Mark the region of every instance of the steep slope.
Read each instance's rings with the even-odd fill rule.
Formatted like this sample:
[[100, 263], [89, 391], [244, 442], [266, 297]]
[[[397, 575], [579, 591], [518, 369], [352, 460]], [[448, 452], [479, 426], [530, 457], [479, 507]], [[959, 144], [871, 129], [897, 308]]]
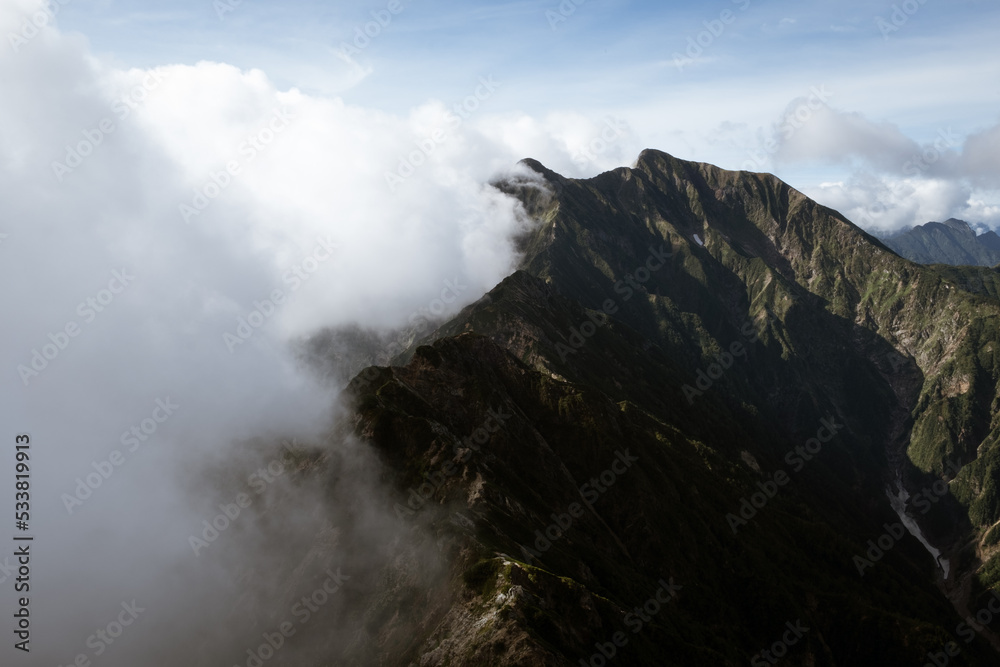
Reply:
[[[583, 182], [572, 182], [542, 171], [559, 195], [540, 215], [552, 225], [550, 246], [559, 243], [560, 224], [570, 230], [568, 245], [579, 236], [594, 244], [596, 217], [635, 221], [634, 229], [660, 229], [676, 243], [681, 279], [656, 283], [640, 314], [627, 315], [635, 325], [650, 332], [668, 322], [689, 321], [692, 333], [669, 353], [690, 354], [687, 343], [709, 331], [702, 347], [706, 352], [728, 345], [748, 303], [751, 316], [765, 311], [778, 316], [783, 324], [773, 332], [787, 366], [776, 378], [772, 359], [751, 374], [751, 363], [725, 378], [744, 372], [752, 389], [742, 397], [801, 425], [823, 410], [801, 419], [799, 410], [804, 404], [833, 405], [844, 408], [844, 419], [865, 419], [854, 432], [870, 436], [872, 446], [886, 445], [890, 458], [901, 445], [921, 472], [942, 472], [950, 456], [967, 465], [951, 487], [981, 531], [999, 520], [993, 459], [996, 440], [998, 311], [995, 301], [958, 289], [935, 271], [901, 260], [856, 226], [770, 176], [726, 171], [705, 165], [680, 161], [655, 151], [645, 151], [631, 170], [620, 169]], [[585, 251], [548, 249], [530, 254], [525, 262], [544, 277], [568, 270], [560, 266]], [[887, 383], [902, 410], [873, 401], [872, 394]], [[592, 255], [589, 271], [599, 270], [603, 257], [622, 241], [620, 235]], [[930, 513], [939, 534], [957, 523], [952, 512]], [[905, 467], [897, 472], [918, 488], [930, 480]], [[593, 306], [581, 292], [582, 276], [572, 275], [565, 288]], [[796, 392], [779, 392], [768, 379], [795, 383]], [[636, 266], [640, 258], [632, 255], [624, 266]], [[729, 303], [729, 319], [719, 313]], [[881, 432], [889, 438], [878, 444]], [[527, 196], [529, 204], [542, 201]]]
[[965, 221], [951, 218], [942, 223], [930, 222], [897, 235], [882, 240], [886, 245], [902, 256], [913, 261], [926, 264], [936, 264], [987, 266], [994, 266], [1000, 263], [1000, 237], [991, 231], [979, 237]]
[[[421, 664], [496, 665], [571, 665], [607, 650], [628, 665], [738, 665], [770, 645], [789, 621], [809, 630], [795, 648], [793, 664], [835, 665], [916, 662], [950, 641], [949, 627], [957, 623], [944, 599], [925, 582], [929, 573], [916, 541], [905, 539], [862, 579], [852, 558], [866, 549], [849, 535], [879, 535], [892, 515], [853, 501], [835, 488], [810, 489], [827, 478], [736, 451], [752, 442], [736, 423], [720, 424], [708, 441], [694, 439], [628, 401], [616, 401], [599, 391], [532, 370], [487, 338], [468, 332], [418, 348], [407, 366], [379, 370], [371, 380], [355, 380], [357, 432], [379, 448], [389, 468], [399, 471], [401, 517], [438, 510], [437, 530], [456, 555], [455, 588], [463, 592], [413, 659]], [[549, 296], [544, 284], [521, 272], [490, 294], [491, 306], [506, 318], [524, 302], [509, 305], [501, 290], [534, 290], [541, 300]], [[775, 495], [735, 533], [725, 515], [740, 511], [741, 501], [762, 489]], [[823, 465], [844, 465], [843, 444], [830, 440]], [[959, 664], [986, 664], [982, 647], [973, 644]], [[570, 321], [586, 314], [567, 305]], [[810, 435], [830, 436], [819, 423]], [[772, 471], [783, 469], [790, 478], [772, 478]], [[615, 648], [616, 633], [628, 641]]]
[[[994, 561], [989, 561], [978, 582], [968, 577], [978, 566], [976, 541], [997, 519], [995, 439], [997, 304], [989, 279], [963, 274], [950, 275], [903, 260], [851, 223], [769, 175], [732, 172], [646, 150], [634, 166], [582, 181], [563, 178], [533, 161], [524, 162], [534, 174], [496, 184], [521, 200], [539, 226], [522, 240], [522, 268], [401, 358], [406, 367], [367, 370], [350, 384], [358, 413], [354, 431], [380, 451], [400, 491], [404, 515], [406, 493], [433, 479], [423, 504], [458, 512], [434, 523], [453, 557], [457, 605], [431, 623], [437, 629], [406, 658], [426, 664], [575, 664], [607, 645], [630, 664], [738, 664], [770, 645], [785, 621], [801, 620], [812, 629], [795, 650], [794, 664], [915, 664], [957, 637], [959, 618], [930, 583], [936, 578], [961, 611], [982, 608]], [[910, 512], [951, 562], [947, 578], [916, 539], [899, 534], [886, 492], [900, 482], [912, 492], [942, 488], [926, 515], [911, 501]], [[626, 610], [642, 604], [672, 577], [682, 589], [622, 647], [606, 643], [631, 620]], [[467, 439], [491, 412], [509, 416], [472, 456]], [[949, 664], [989, 664], [983, 631]], [[610, 469], [616, 482], [588, 503], [587, 479]], [[619, 474], [613, 467], [622, 447], [642, 461]], [[963, 470], [941, 480], [950, 458]], [[890, 543], [884, 557], [874, 542]]]

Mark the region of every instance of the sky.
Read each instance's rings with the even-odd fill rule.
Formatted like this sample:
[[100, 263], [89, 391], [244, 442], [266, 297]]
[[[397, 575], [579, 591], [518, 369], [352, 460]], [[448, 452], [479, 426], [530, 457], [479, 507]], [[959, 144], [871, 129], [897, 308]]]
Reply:
[[[565, 175], [584, 178], [633, 162], [644, 147], [729, 168], [771, 172], [869, 230], [881, 233], [950, 216], [966, 219], [981, 229], [1000, 227], [1000, 61], [996, 52], [1000, 5], [986, 2], [723, 2], [695, 4], [610, 1], [446, 4], [429, 0], [340, 3], [187, 0], [167, 4], [77, 0], [0, 0], [0, 309], [0, 438], [0, 509], [14, 496], [12, 439], [23, 433], [32, 439], [31, 530], [37, 533], [32, 590], [36, 649], [28, 659], [4, 643], [0, 664], [68, 665], [80, 654], [106, 665], [163, 664], [244, 664], [261, 617], [230, 625], [224, 638], [207, 634], [248, 596], [276, 609], [263, 582], [274, 558], [306, 553], [289, 586], [308, 589], [341, 564], [360, 587], [373, 553], [355, 545], [396, 544], [412, 533], [370, 506], [359, 523], [350, 502], [321, 511], [315, 488], [293, 493], [283, 480], [266, 486], [257, 505], [202, 554], [191, 543], [247, 483], [253, 467], [276, 460], [278, 441], [322, 446], [344, 471], [341, 497], [383, 498], [378, 465], [347, 439], [329, 440], [340, 387], [302, 362], [301, 344], [326, 327], [359, 326], [382, 332], [456, 312], [500, 282], [517, 264], [512, 238], [531, 224], [520, 206], [488, 185], [528, 156]], [[134, 600], [148, 612], [100, 657], [87, 640]], [[0, 550], [0, 618], [11, 620], [15, 599], [6, 548]], [[261, 518], [267, 514], [298, 517], [280, 530]], [[344, 526], [371, 526], [347, 540]]]
[[[1000, 223], [997, 157], [1000, 62], [992, 45], [1000, 19], [1000, 6], [987, 1], [834, 2], [722, 1], [708, 4], [611, 0], [496, 3], [412, 1], [386, 2], [336, 3], [193, 0], [153, 9], [144, 3], [72, 1], [60, 14], [59, 27], [86, 35], [94, 55], [125, 68], [213, 61], [264, 72], [276, 87], [400, 116], [435, 100], [450, 107], [473, 92], [480, 77], [492, 76], [501, 86], [476, 116], [497, 135], [531, 127], [512, 147], [569, 176], [585, 176], [632, 162], [642, 148], [658, 148], [685, 159], [710, 162], [726, 168], [771, 172], [870, 230], [887, 231], [953, 216], [994, 228]], [[614, 145], [592, 159], [583, 120], [598, 125], [609, 117], [629, 127]], [[785, 123], [819, 89], [824, 107], [799, 112], [814, 123]]]

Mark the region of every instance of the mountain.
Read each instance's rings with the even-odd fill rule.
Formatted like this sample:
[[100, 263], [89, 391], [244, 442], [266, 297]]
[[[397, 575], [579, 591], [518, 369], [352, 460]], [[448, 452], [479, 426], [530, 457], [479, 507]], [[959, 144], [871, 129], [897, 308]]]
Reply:
[[924, 264], [935, 264], [994, 266], [1000, 263], [1000, 237], [993, 230], [977, 237], [973, 229], [964, 221], [952, 218], [942, 222], [931, 222], [921, 225], [897, 235], [883, 239], [884, 243], [903, 257]]
[[991, 230], [977, 237], [979, 243], [994, 252], [1000, 254], [1000, 236], [994, 231]]
[[[564, 178], [533, 160], [493, 186], [520, 200], [534, 224], [519, 240], [520, 267], [491, 291], [384, 365], [365, 368], [348, 383], [343, 429], [377, 454], [393, 494], [392, 511], [440, 553], [446, 574], [432, 587], [421, 586], [420, 569], [400, 553], [377, 579], [360, 612], [365, 628], [344, 653], [353, 665], [728, 665], [816, 665], [997, 664], [1000, 645], [988, 606], [1000, 575], [1000, 403], [1000, 277], [985, 267], [924, 267], [901, 258], [880, 241], [771, 175], [728, 171], [646, 149], [634, 165], [582, 180]], [[312, 352], [358, 360], [332, 330]]]

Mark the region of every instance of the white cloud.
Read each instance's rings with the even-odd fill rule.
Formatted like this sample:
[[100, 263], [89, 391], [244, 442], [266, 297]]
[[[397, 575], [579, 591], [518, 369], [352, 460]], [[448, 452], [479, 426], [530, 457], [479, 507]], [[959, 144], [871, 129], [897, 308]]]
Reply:
[[790, 161], [820, 161], [849, 164], [853, 161], [862, 160], [885, 171], [902, 172], [904, 163], [919, 150], [918, 144], [904, 135], [894, 124], [870, 122], [860, 114], [840, 112], [825, 105], [814, 110], [804, 122], [794, 124], [795, 112], [800, 106], [792, 103], [779, 124], [790, 130], [776, 134], [780, 144], [776, 159]]
[[[484, 184], [525, 156], [572, 168], [575, 154], [605, 130], [600, 117], [490, 115], [488, 87], [473, 81], [468, 92], [479, 108], [458, 117], [449, 105], [431, 100], [401, 116], [276, 87], [265, 73], [212, 62], [121, 71], [93, 59], [84, 40], [46, 27], [17, 53], [0, 49], [0, 234], [0, 279], [8, 286], [0, 300], [7, 317], [0, 356], [4, 397], [0, 418], [12, 430], [28, 430], [39, 444], [35, 496], [46, 549], [37, 562], [48, 571], [39, 593], [61, 610], [47, 619], [44, 636], [67, 638], [38, 650], [40, 661], [67, 662], [93, 629], [94, 613], [137, 595], [137, 589], [163, 595], [161, 613], [172, 604], [161, 583], [167, 571], [188, 572], [188, 536], [204, 517], [206, 496], [183, 495], [176, 479], [235, 452], [233, 440], [259, 435], [308, 436], [325, 427], [334, 397], [298, 369], [287, 344], [324, 326], [353, 322], [372, 327], [395, 327], [435, 300], [449, 281], [464, 284], [454, 309], [479, 297], [509, 273], [516, 260], [510, 238], [526, 224], [513, 201]], [[167, 398], [182, 406], [84, 507], [70, 516], [62, 497], [117, 448], [121, 433], [149, 416], [156, 400]], [[39, 1], [0, 6], [0, 35], [14, 28]], [[631, 150], [617, 140], [585, 167], [595, 174]], [[244, 341], [238, 329], [256, 310], [262, 324]], [[108, 656], [106, 664], [130, 664], [123, 653]], [[386, 174], [410, 174], [390, 188]], [[278, 289], [285, 303], [266, 305]], [[189, 584], [207, 585], [199, 574]]]
[[999, 184], [1000, 162], [996, 157], [1000, 142], [998, 127], [964, 137], [949, 127], [940, 128], [930, 140], [916, 142], [892, 123], [871, 121], [861, 114], [839, 111], [826, 106], [810, 109], [800, 99], [792, 102], [772, 131], [774, 161], [780, 165], [837, 165], [848, 170], [849, 177], [839, 182], [799, 188], [822, 203], [837, 209], [862, 227], [884, 231], [955, 217], [989, 225], [1000, 223], [993, 206], [983, 202], [983, 196]]
[[962, 166], [963, 173], [976, 181], [990, 187], [998, 187], [1000, 183], [1000, 123], [990, 128], [967, 136], [963, 149]]
[[847, 181], [822, 183], [817, 186], [803, 188], [803, 192], [823, 204], [839, 211], [852, 221], [869, 231], [882, 232], [893, 231], [932, 221], [940, 221], [953, 217], [994, 226], [1000, 224], [999, 210], [973, 198], [971, 189], [959, 181], [940, 179], [903, 179], [876, 175], [869, 172], [858, 172]]

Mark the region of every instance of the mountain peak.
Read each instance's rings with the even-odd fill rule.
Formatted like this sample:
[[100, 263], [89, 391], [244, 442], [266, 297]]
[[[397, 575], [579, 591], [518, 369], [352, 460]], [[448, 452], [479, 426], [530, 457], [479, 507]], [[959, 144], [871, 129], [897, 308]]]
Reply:
[[650, 162], [674, 160], [674, 157], [668, 153], [655, 149], [648, 148], [642, 150], [637, 157], [635, 162], [636, 166], [645, 163]]
[[946, 226], [962, 233], [974, 233], [970, 225], [966, 221], [954, 218], [950, 218], [941, 223], [936, 223]]
[[954, 218], [950, 218], [942, 222], [929, 222], [887, 239], [885, 243], [901, 256], [919, 263], [929, 263], [959, 265], [993, 266], [1000, 263], [1000, 239], [990, 233], [979, 236], [966, 221]]
[[[497, 181], [497, 187], [519, 199], [535, 223], [519, 240], [522, 260], [517, 271], [398, 358], [404, 365], [365, 371], [365, 381], [352, 382], [355, 433], [375, 446], [400, 494], [419, 502], [450, 560], [451, 606], [419, 608], [420, 631], [406, 660], [393, 663], [567, 665], [591, 653], [628, 612], [673, 577], [696, 596], [681, 597], [617, 652], [621, 664], [740, 664], [792, 613], [815, 628], [845, 627], [822, 640], [823, 661], [811, 653], [795, 664], [849, 664], [856, 652], [856, 636], [875, 637], [878, 652], [863, 664], [915, 664], [939, 645], [957, 619], [932, 576], [967, 608], [982, 608], [985, 591], [999, 575], [977, 579], [978, 554], [966, 546], [1000, 518], [1000, 503], [988, 484], [998, 469], [987, 459], [951, 481], [922, 528], [939, 551], [933, 563], [913, 539], [899, 545], [866, 579], [865, 547], [902, 517], [884, 497], [887, 478], [913, 493], [937, 483], [947, 461], [971, 462], [1000, 432], [991, 421], [1000, 372], [987, 351], [999, 348], [1000, 282], [987, 271], [948, 273], [902, 260], [840, 215], [770, 175], [731, 171], [645, 149], [634, 164], [585, 179], [564, 178], [531, 158], [521, 161], [532, 172]], [[955, 220], [925, 225], [927, 237], [965, 240]], [[412, 615], [412, 595], [393, 585], [381, 599]], [[686, 628], [714, 627], [709, 650], [685, 639]], [[760, 605], [759, 581], [774, 582], [775, 596], [799, 603]], [[718, 623], [718, 607], [701, 602], [724, 599], [732, 622]], [[807, 464], [799, 479], [779, 492], [777, 471], [788, 477]], [[967, 664], [992, 664], [986, 644], [962, 648], [988, 657]], [[583, 508], [588, 488], [600, 478], [604, 490]], [[816, 457], [795, 460], [811, 443], [824, 448]], [[491, 618], [488, 632], [465, 620]], [[945, 559], [955, 569], [938, 574]], [[974, 498], [969, 511], [958, 498]]]
[[976, 238], [981, 244], [994, 251], [1000, 253], [1000, 236], [994, 230], [990, 230]]
[[538, 173], [544, 173], [552, 170], [548, 169], [537, 160], [533, 158], [522, 158], [518, 163], [519, 165], [523, 165], [534, 171]]

